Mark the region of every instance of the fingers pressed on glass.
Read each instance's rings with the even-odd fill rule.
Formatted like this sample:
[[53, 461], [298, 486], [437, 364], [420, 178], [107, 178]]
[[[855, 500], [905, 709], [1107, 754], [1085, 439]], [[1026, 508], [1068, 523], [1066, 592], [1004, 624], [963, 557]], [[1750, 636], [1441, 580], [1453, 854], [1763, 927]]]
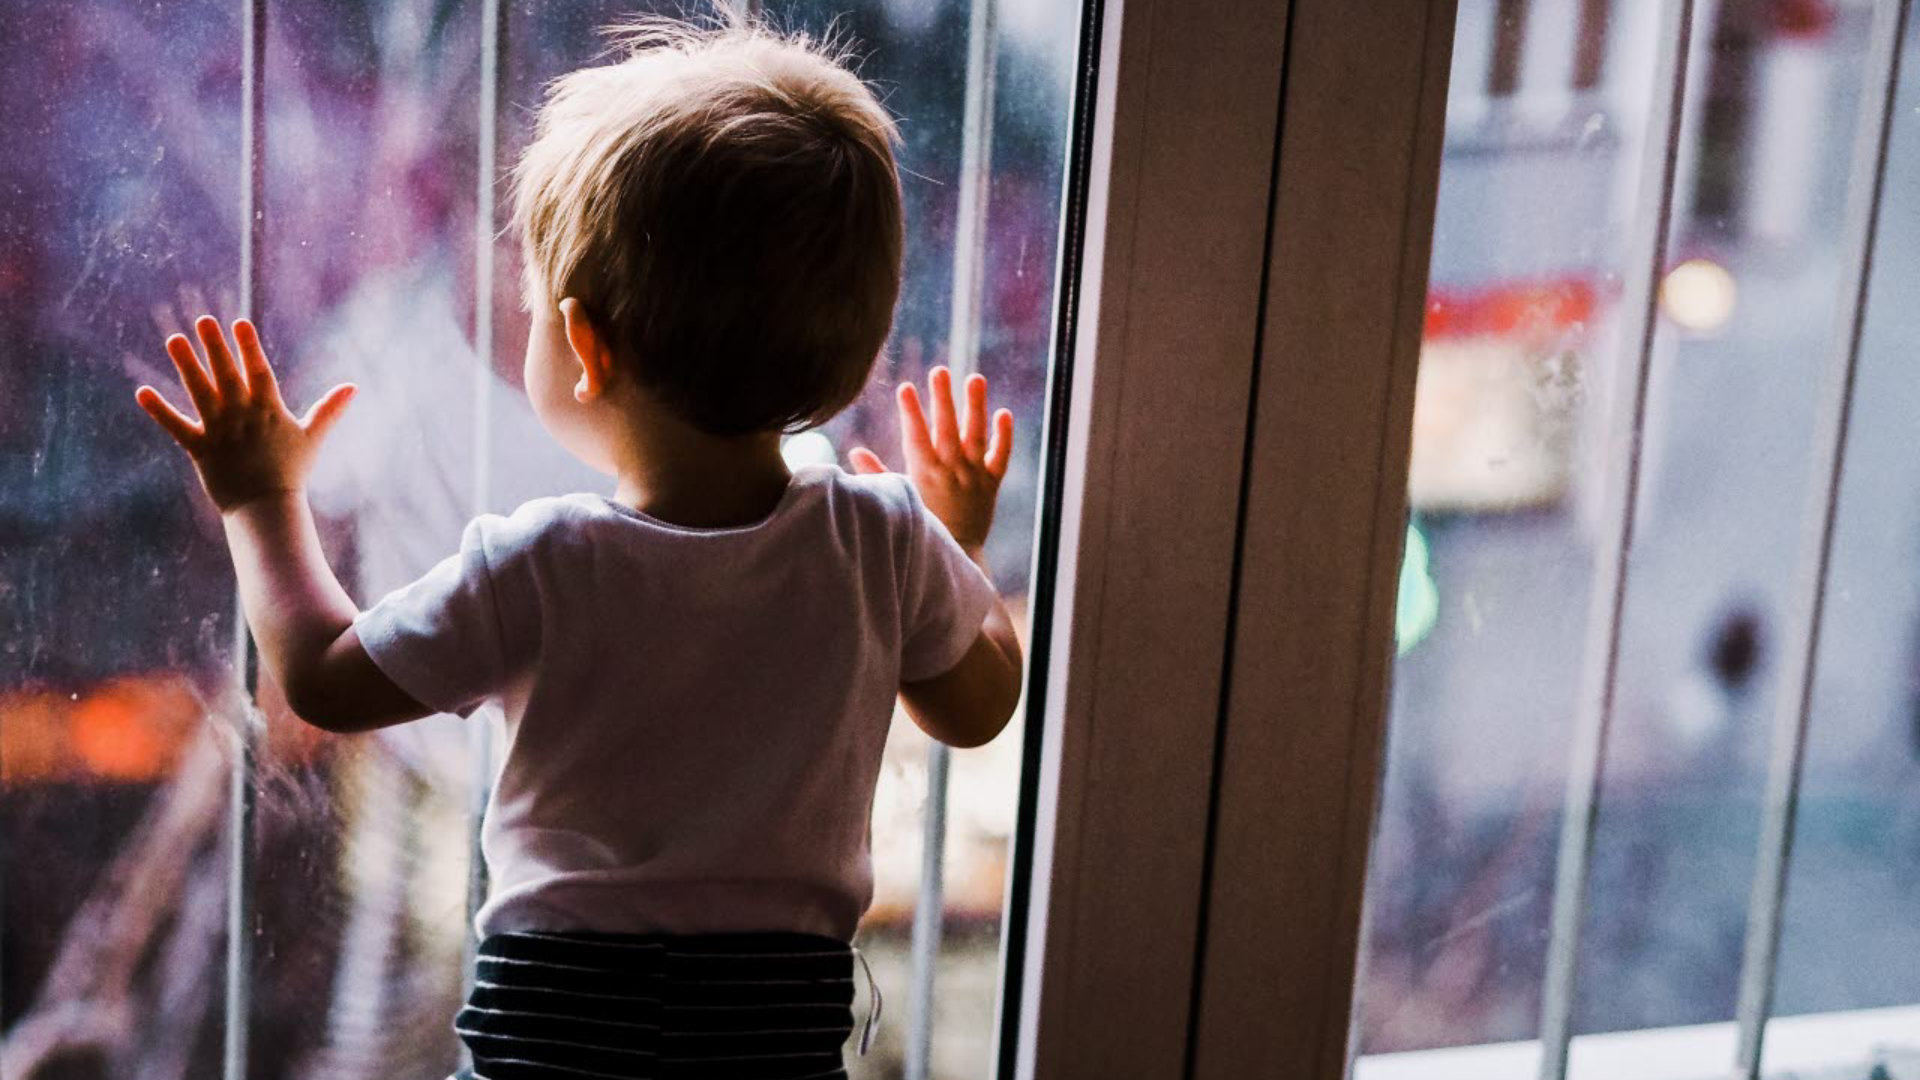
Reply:
[[217, 407], [218, 397], [211, 380], [202, 366], [192, 345], [184, 335], [176, 334], [166, 340], [166, 350], [176, 369], [183, 387], [203, 420]]
[[246, 396], [246, 386], [226, 341], [224, 332], [218, 321], [211, 316], [202, 316], [195, 322], [195, 329], [205, 349], [207, 361], [214, 383], [223, 399], [242, 402]]
[[931, 452], [933, 443], [917, 388], [912, 382], [901, 383], [897, 397], [904, 446], [918, 452]]
[[235, 340], [240, 351], [248, 387], [257, 396], [270, 403], [277, 403], [279, 399], [277, 380], [266, 357], [258, 335], [257, 329], [248, 319], [235, 320], [233, 327]]
[[965, 400], [962, 444], [971, 456], [978, 456], [985, 453], [988, 433], [987, 381], [984, 376], [976, 373], [968, 377], [964, 385]]
[[869, 474], [883, 473], [889, 471], [887, 467], [879, 456], [867, 448], [863, 447], [855, 447], [849, 453], [849, 460], [857, 472]]
[[1004, 477], [1010, 458], [1013, 436], [1014, 419], [1010, 410], [1002, 409], [993, 414], [993, 437], [984, 457], [984, 466], [996, 479]]
[[347, 383], [336, 386], [312, 405], [300, 421], [301, 426], [316, 440], [323, 437], [339, 418], [348, 403], [357, 391], [356, 384]]
[[952, 392], [950, 371], [944, 367], [935, 367], [929, 378], [929, 389], [932, 400], [932, 443], [937, 452], [949, 450], [959, 442], [958, 426]]
[[184, 447], [203, 434], [203, 429], [177, 409], [151, 386], [140, 386], [136, 392], [136, 402], [172, 437]]

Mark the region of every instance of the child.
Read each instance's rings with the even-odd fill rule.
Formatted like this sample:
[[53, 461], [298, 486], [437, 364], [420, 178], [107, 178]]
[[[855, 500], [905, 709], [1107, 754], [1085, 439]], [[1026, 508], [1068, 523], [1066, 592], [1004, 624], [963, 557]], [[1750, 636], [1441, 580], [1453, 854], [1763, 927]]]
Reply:
[[571, 74], [554, 84], [514, 180], [532, 326], [525, 361], [526, 391], [543, 425], [568, 451], [617, 480], [613, 493], [545, 498], [468, 524], [458, 553], [362, 613], [321, 554], [303, 486], [313, 455], [355, 390], [339, 385], [297, 419], [282, 401], [255, 327], [233, 323], [234, 351], [212, 317], [166, 342], [198, 422], [142, 386], [136, 400], [190, 455], [223, 520], [245, 609], [265, 666], [301, 718], [335, 733], [496, 706], [505, 749], [482, 831], [492, 890], [475, 923], [483, 938], [474, 993], [455, 1023], [483, 1078], [838, 1077], [852, 1020], [854, 930], [871, 897], [870, 807], [895, 697], [934, 739], [976, 747], [1002, 730], [1020, 695], [1021, 656], [1011, 621], [980, 561], [1014, 432], [1007, 410], [987, 418], [985, 380], [969, 378], [958, 418], [947, 371], [930, 375], [930, 417], [913, 383], [897, 390], [907, 476], [856, 449], [852, 476], [831, 465], [787, 470], [780, 435], [825, 422], [858, 395], [889, 331], [899, 285], [902, 231], [891, 121], [866, 87], [816, 44], [735, 20], [708, 30], [650, 21], [627, 31], [624, 61]]

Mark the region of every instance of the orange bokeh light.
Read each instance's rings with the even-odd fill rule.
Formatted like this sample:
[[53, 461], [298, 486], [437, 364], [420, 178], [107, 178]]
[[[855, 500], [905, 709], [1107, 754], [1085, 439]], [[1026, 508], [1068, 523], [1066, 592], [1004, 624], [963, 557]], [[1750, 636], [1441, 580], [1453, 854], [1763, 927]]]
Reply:
[[153, 781], [169, 774], [185, 742], [203, 715], [200, 702], [189, 686], [177, 677], [143, 677], [133, 676], [102, 684], [75, 703], [69, 714], [69, 732], [72, 748], [87, 772], [98, 778], [127, 781]]

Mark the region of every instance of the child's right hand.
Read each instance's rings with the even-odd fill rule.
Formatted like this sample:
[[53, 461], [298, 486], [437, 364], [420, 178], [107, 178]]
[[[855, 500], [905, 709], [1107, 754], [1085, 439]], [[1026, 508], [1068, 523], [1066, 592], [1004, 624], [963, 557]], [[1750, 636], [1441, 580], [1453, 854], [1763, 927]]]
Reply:
[[[964, 423], [957, 418], [948, 368], [941, 366], [930, 372], [928, 390], [932, 398], [931, 427], [916, 386], [911, 382], [902, 383], [896, 393], [907, 474], [923, 500], [965, 550], [977, 558], [991, 527], [998, 489], [1008, 467], [1013, 436], [1013, 415], [1004, 407], [991, 415], [992, 441], [988, 441], [987, 380], [977, 373], [967, 379]], [[884, 473], [888, 468], [873, 451], [860, 446], [849, 453], [850, 462], [859, 473]]]

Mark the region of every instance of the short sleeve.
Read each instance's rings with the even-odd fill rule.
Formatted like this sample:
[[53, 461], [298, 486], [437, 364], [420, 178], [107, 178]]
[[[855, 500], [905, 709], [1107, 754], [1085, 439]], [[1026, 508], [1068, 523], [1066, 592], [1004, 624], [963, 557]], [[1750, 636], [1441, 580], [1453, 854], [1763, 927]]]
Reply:
[[905, 682], [922, 681], [945, 673], [957, 665], [977, 638], [997, 596], [996, 587], [953, 538], [943, 523], [928, 509], [908, 484], [910, 520], [907, 527], [910, 540], [903, 591], [902, 621], [903, 625], [900, 677]]
[[357, 617], [354, 623], [360, 642], [375, 665], [415, 700], [434, 710], [466, 716], [505, 685], [512, 672], [511, 653], [503, 630], [494, 568], [489, 558], [485, 517], [466, 526], [458, 552], [443, 560], [419, 579], [390, 593]]

